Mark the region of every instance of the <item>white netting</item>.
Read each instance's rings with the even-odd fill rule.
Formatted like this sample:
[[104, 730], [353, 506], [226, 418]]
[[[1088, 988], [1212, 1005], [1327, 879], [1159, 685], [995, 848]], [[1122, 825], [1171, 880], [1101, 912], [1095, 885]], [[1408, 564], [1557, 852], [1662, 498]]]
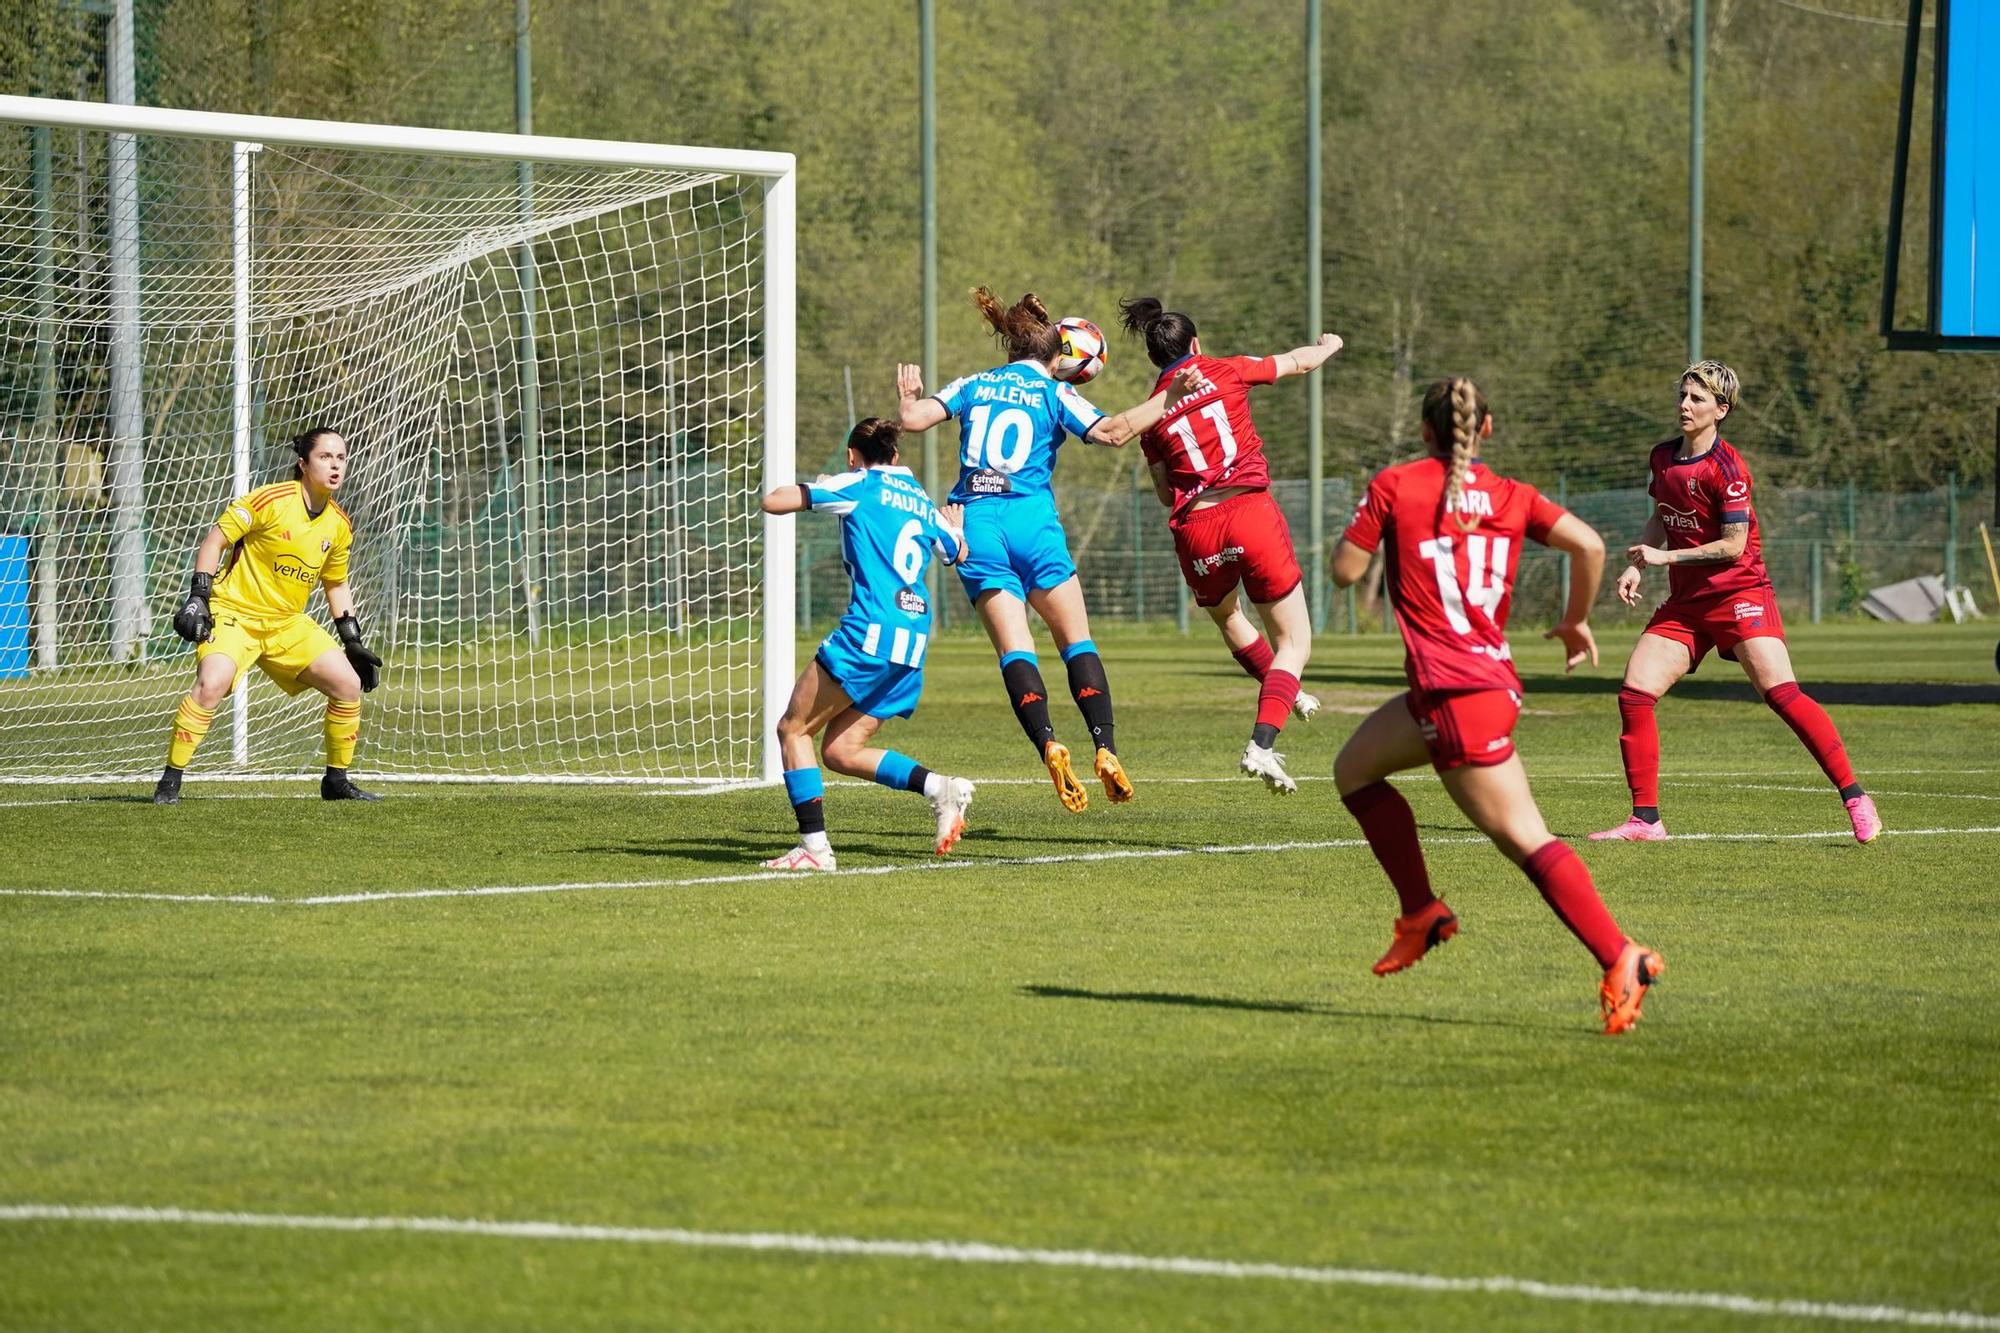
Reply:
[[[249, 488], [292, 474], [286, 438], [310, 423], [333, 424], [351, 443], [350, 477], [338, 496], [357, 527], [351, 576], [370, 641], [388, 661], [383, 688], [368, 696], [357, 768], [374, 773], [733, 779], [757, 774], [763, 392], [762, 181], [709, 173], [565, 166], [507, 162], [270, 145], [250, 156], [252, 416]], [[198, 542], [236, 488], [231, 143], [136, 135], [136, 229], [114, 226], [113, 137], [96, 131], [0, 126], [0, 776], [136, 776], [158, 769], [194, 656], [169, 627]], [[197, 774], [306, 772], [320, 761], [319, 695], [286, 696], [252, 671], [241, 740], [226, 704], [194, 764]], [[532, 365], [523, 350], [523, 306], [533, 310]]]

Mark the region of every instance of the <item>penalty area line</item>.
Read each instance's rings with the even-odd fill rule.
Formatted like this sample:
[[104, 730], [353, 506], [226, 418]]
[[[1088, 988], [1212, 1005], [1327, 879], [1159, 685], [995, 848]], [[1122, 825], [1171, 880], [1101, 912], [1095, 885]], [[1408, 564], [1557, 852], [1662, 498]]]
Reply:
[[[1193, 856], [1265, 854], [1364, 848], [1365, 838], [1340, 838], [1274, 843], [1117, 849], [1084, 853], [1054, 853], [1036, 856], [910, 861], [814, 872], [758, 870], [691, 877], [389, 890], [286, 898], [258, 895], [209, 895], [52, 889], [0, 889], [0, 897], [126, 899], [204, 904], [249, 904], [288, 907], [334, 906], [421, 899], [501, 897], [600, 891], [671, 889], [784, 880], [807, 882], [904, 874], [923, 875], [962, 871], [1087, 864], [1116, 861], [1174, 859]], [[1837, 841], [1852, 838], [1851, 832], [1829, 830], [1791, 833], [1723, 832], [1673, 834], [1668, 840], [1679, 842]], [[2000, 834], [2000, 826], [1884, 830], [1883, 837], [1911, 837]], [[1426, 845], [1482, 845], [1490, 841], [1481, 835], [1454, 835], [1426, 839]]]
[[1890, 1305], [1756, 1297], [1724, 1292], [1682, 1291], [1550, 1282], [1510, 1276], [1455, 1277], [1433, 1273], [1069, 1249], [1026, 1248], [973, 1241], [908, 1241], [776, 1232], [713, 1232], [674, 1228], [444, 1218], [266, 1214], [149, 1207], [0, 1204], [0, 1222], [58, 1222], [471, 1236], [517, 1240], [613, 1243], [719, 1250], [1142, 1273], [1176, 1277], [1289, 1282], [1327, 1287], [1351, 1286], [1434, 1294], [1499, 1295], [1568, 1303], [1714, 1310], [1738, 1315], [2000, 1331], [2000, 1317], [1969, 1311], [1914, 1309]]

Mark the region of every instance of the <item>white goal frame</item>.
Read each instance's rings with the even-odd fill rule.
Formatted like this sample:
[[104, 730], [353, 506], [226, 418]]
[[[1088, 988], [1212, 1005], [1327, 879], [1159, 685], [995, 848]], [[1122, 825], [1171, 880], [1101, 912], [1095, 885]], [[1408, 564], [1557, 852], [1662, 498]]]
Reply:
[[[0, 124], [98, 131], [114, 136], [139, 134], [221, 140], [234, 144], [238, 186], [234, 207], [239, 245], [237, 268], [235, 454], [239, 487], [247, 485], [252, 364], [248, 346], [248, 272], [241, 249], [247, 232], [247, 191], [243, 188], [245, 156], [265, 144], [604, 167], [650, 168], [725, 173], [763, 180], [763, 473], [765, 489], [796, 481], [796, 396], [797, 162], [792, 153], [435, 129], [231, 114], [0, 95]], [[759, 623], [762, 681], [761, 780], [780, 782], [783, 766], [772, 723], [785, 709], [795, 676], [795, 517], [764, 514], [761, 527], [762, 559]], [[657, 782], [675, 779], [633, 778], [616, 781]], [[248, 716], [238, 707], [236, 725]], [[467, 774], [467, 781], [492, 780]]]

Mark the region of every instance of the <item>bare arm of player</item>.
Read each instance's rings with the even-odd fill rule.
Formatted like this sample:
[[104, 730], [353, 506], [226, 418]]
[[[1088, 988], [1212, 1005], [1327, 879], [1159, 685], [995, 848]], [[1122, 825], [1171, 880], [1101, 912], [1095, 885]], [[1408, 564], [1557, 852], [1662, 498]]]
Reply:
[[355, 613], [355, 600], [351, 589], [346, 581], [336, 583], [328, 582], [323, 584], [327, 608], [331, 618], [337, 621], [341, 618]]
[[1168, 477], [1168, 468], [1164, 461], [1152, 461], [1147, 465], [1155, 496], [1163, 506], [1172, 509], [1174, 493]]
[[1630, 606], [1638, 606], [1640, 599], [1639, 591], [1645, 562], [1631, 554], [1642, 549], [1662, 547], [1666, 540], [1664, 525], [1656, 511], [1649, 516], [1643, 529], [1640, 543], [1628, 549], [1628, 558], [1631, 562], [1618, 579], [1615, 590], [1621, 601]]
[[1166, 390], [1157, 393], [1143, 403], [1114, 415], [1101, 418], [1084, 437], [1087, 443], [1118, 449], [1159, 423], [1168, 408], [1187, 396], [1210, 387], [1208, 381], [1191, 365], [1179, 372]]
[[1276, 363], [1275, 372], [1277, 378], [1307, 373], [1317, 369], [1344, 347], [1344, 340], [1337, 334], [1325, 333], [1313, 344], [1279, 354], [1273, 359]]
[[1336, 587], [1346, 588], [1359, 582], [1367, 572], [1373, 557], [1373, 553], [1351, 541], [1343, 539], [1334, 551], [1329, 564], [1329, 574]]
[[228, 539], [220, 525], [212, 525], [196, 551], [193, 572], [212, 575], [218, 571], [223, 551], [228, 544]]
[[923, 397], [922, 368], [916, 365], [897, 364], [897, 389], [899, 405], [899, 425], [906, 431], [924, 432], [940, 424], [949, 416], [943, 405], [935, 399]]
[[1667, 565], [1718, 564], [1731, 563], [1740, 558], [1747, 544], [1749, 526], [1747, 522], [1723, 523], [1720, 538], [1696, 547], [1674, 550], [1660, 550], [1650, 547], [1633, 547], [1627, 555], [1637, 563], [1644, 555], [1645, 563]]
[[1568, 600], [1562, 620], [1543, 637], [1561, 641], [1565, 652], [1566, 674], [1587, 660], [1594, 668], [1599, 662], [1598, 650], [1587, 618], [1600, 585], [1606, 548], [1601, 537], [1589, 524], [1567, 512], [1550, 530], [1546, 545], [1571, 557]]
[[808, 488], [802, 483], [776, 487], [762, 498], [761, 507], [763, 512], [769, 514], [785, 514], [801, 512], [810, 508]]

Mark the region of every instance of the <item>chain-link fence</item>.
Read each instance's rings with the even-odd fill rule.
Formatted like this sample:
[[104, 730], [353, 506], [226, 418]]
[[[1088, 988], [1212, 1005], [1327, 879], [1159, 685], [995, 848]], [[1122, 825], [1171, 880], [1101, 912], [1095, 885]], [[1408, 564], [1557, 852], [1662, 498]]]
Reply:
[[[1922, 575], [1940, 576], [1948, 586], [1968, 585], [1983, 609], [2000, 604], [2000, 591], [1992, 588], [1978, 529], [1993, 506], [1992, 489], [1952, 482], [1921, 492], [1885, 492], [1843, 487], [1760, 487], [1756, 498], [1763, 557], [1785, 613], [1794, 622], [1860, 615], [1859, 603], [1872, 587]], [[1102, 489], [1062, 488], [1060, 498], [1064, 522], [1092, 617], [1103, 619], [1202, 621], [1203, 613], [1186, 593], [1160, 506], [1149, 493], [1116, 486]], [[1547, 492], [1601, 532], [1610, 555], [1594, 618], [1611, 624], [1642, 619], [1667, 595], [1665, 573], [1651, 570], [1640, 608], [1625, 608], [1609, 591], [1626, 546], [1638, 540], [1651, 504], [1643, 488], [1572, 490], [1560, 475]], [[1307, 549], [1309, 483], [1281, 480], [1272, 489], [1287, 518], [1309, 590], [1319, 580], [1324, 632], [1381, 629], [1385, 612], [1374, 576], [1343, 592], [1325, 582], [1325, 561]], [[837, 528], [830, 524], [801, 528], [799, 603], [801, 628], [820, 627], [842, 613], [848, 593]], [[1523, 625], [1552, 623], [1564, 597], [1566, 556], [1530, 543], [1522, 554], [1514, 595], [1514, 619]], [[1366, 478], [1338, 478], [1325, 481], [1320, 499], [1330, 543], [1338, 541]], [[946, 624], [971, 622], [971, 611], [949, 582], [938, 600]]]

